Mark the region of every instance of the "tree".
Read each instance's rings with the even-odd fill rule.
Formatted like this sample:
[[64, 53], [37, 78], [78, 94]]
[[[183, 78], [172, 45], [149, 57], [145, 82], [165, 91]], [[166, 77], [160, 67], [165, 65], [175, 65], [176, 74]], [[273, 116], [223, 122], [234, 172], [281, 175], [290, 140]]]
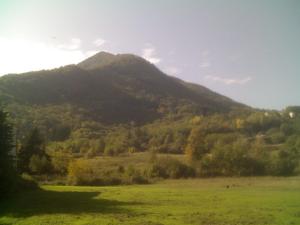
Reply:
[[185, 149], [185, 153], [188, 159], [192, 161], [196, 160], [201, 159], [204, 154], [207, 153], [207, 149], [205, 147], [205, 141], [204, 143], [205, 137], [204, 132], [199, 128], [193, 128], [188, 138], [187, 144]]
[[294, 175], [295, 173], [299, 173], [300, 159], [300, 137], [296, 135], [294, 135], [289, 137], [287, 141], [285, 143], [277, 153], [272, 155], [272, 157], [269, 163], [269, 172], [273, 175], [278, 175], [283, 176]]
[[10, 190], [13, 185], [15, 176], [16, 176], [15, 171], [13, 165], [13, 159], [11, 154], [13, 149], [13, 143], [12, 126], [8, 123], [7, 118], [7, 113], [4, 112], [0, 110], [0, 194], [3, 194]]
[[294, 155], [292, 152], [282, 149], [274, 155], [273, 154], [269, 163], [269, 173], [273, 174], [271, 175], [282, 176], [288, 176], [293, 175], [296, 168], [299, 163], [299, 161]]
[[20, 173], [27, 172], [31, 172], [29, 165], [30, 165], [30, 161], [33, 155], [39, 156], [40, 158], [44, 156], [48, 157], [45, 151], [45, 143], [38, 129], [36, 128], [34, 129], [33, 129], [25, 140], [20, 149], [18, 153], [18, 170]]

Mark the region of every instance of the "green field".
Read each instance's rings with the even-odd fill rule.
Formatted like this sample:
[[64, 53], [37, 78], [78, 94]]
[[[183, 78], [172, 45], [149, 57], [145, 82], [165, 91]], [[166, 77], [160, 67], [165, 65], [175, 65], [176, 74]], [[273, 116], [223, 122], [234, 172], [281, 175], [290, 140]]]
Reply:
[[0, 224], [30, 224], [34, 225], [61, 224], [95, 224], [99, 225], [110, 224], [151, 225], [165, 224], [174, 225], [178, 224], [225, 225], [268, 225], [300, 225], [300, 177], [278, 178], [262, 177], [264, 178], [226, 178], [179, 180], [171, 180], [149, 185], [120, 186], [110, 187], [85, 187], [63, 186], [43, 186], [42, 190], [24, 193], [8, 201], [1, 204]]

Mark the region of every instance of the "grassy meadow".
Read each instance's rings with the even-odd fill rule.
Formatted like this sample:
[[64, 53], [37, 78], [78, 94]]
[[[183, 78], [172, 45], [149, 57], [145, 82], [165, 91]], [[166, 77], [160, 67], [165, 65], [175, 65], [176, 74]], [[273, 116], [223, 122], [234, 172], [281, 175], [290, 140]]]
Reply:
[[168, 180], [148, 185], [143, 185], [96, 187], [54, 186], [42, 186], [41, 190], [24, 193], [0, 204], [0, 224], [5, 225], [11, 224], [26, 225], [59, 225], [63, 224], [88, 225], [124, 224], [137, 225], [174, 225], [178, 224], [213, 225], [300, 225], [300, 177], [279, 178], [269, 177], [253, 177], [251, 178], [222, 178], [175, 180]]

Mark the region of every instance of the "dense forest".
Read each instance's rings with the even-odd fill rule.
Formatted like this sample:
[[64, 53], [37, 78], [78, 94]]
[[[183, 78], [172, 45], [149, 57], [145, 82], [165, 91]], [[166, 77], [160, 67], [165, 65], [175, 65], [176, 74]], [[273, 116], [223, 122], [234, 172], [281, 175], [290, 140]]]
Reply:
[[[143, 59], [133, 55], [114, 55], [102, 52], [78, 64], [47, 71], [40, 71], [17, 75], [12, 74], [0, 77], [0, 94], [1, 108], [8, 113], [9, 125], [1, 125], [5, 131], [1, 130], [1, 140], [6, 132], [11, 133], [11, 139], [9, 144], [11, 164], [13, 168], [9, 169], [27, 178], [31, 176], [40, 181], [95, 185], [102, 184], [145, 183], [162, 178], [174, 178], [220, 176], [248, 176], [267, 175], [284, 176], [300, 174], [300, 106], [288, 107], [282, 111], [255, 109], [239, 103], [199, 85], [193, 84], [165, 75], [154, 66]], [[1, 148], [2, 154], [8, 151]]]

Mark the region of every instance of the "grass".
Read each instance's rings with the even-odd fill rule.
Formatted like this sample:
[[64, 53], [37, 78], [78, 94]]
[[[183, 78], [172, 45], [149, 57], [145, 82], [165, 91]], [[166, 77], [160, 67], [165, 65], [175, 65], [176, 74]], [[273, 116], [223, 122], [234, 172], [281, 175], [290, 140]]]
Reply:
[[146, 185], [103, 187], [44, 186], [42, 190], [24, 193], [0, 204], [0, 224], [37, 225], [59, 225], [63, 224], [88, 225], [124, 224], [137, 225], [174, 225], [179, 224], [186, 225], [190, 224], [207, 225], [300, 225], [300, 177], [280, 178], [263, 177], [261, 178], [222, 178], [206, 179], [174, 180], [164, 181], [158, 184]]

